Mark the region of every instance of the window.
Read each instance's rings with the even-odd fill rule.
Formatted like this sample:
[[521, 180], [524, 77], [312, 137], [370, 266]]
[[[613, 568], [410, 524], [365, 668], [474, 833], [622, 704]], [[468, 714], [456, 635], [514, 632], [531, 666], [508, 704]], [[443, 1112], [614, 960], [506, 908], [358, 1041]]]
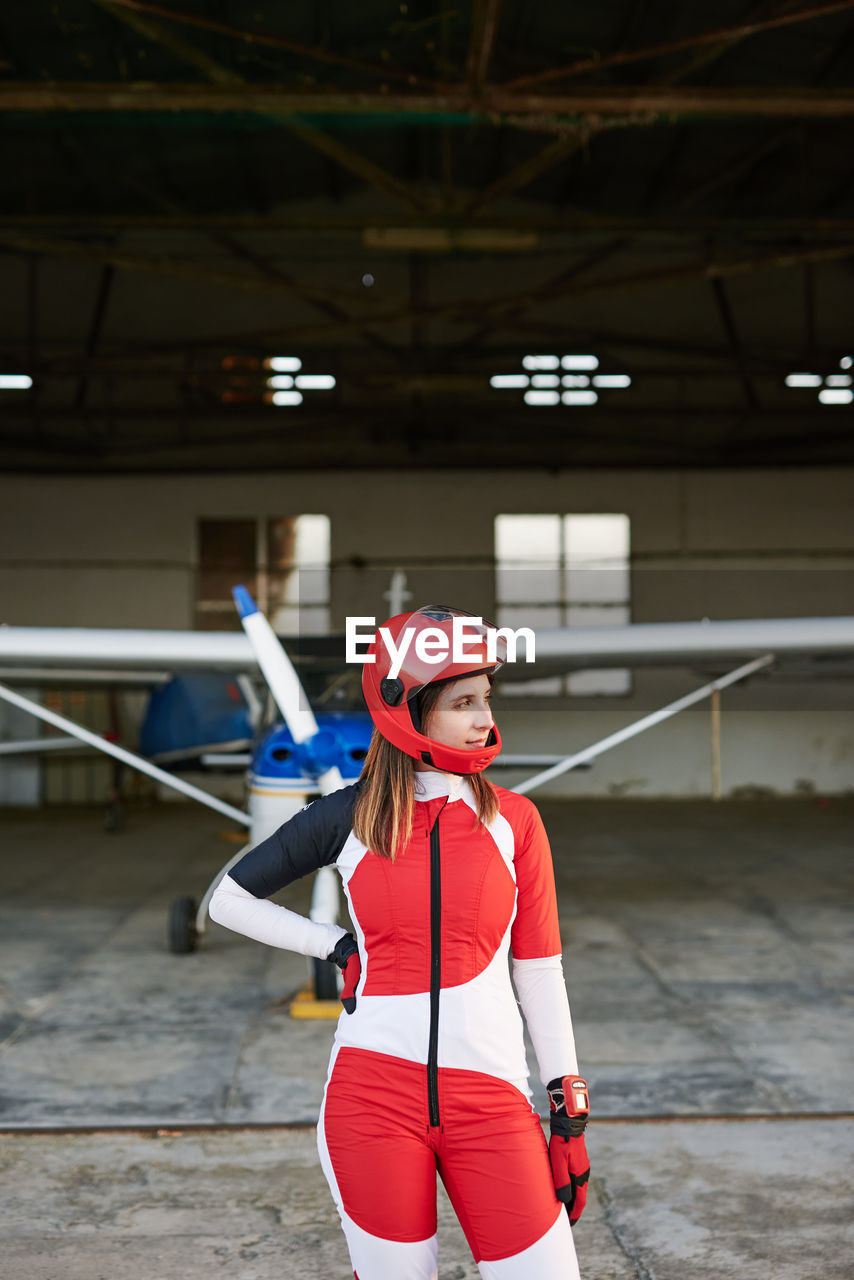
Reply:
[[205, 630], [232, 630], [241, 627], [231, 593], [234, 585], [245, 584], [278, 634], [323, 634], [329, 631], [330, 557], [330, 521], [327, 515], [306, 514], [297, 516], [230, 519], [203, 518], [198, 521], [198, 571], [195, 627]]
[[[495, 517], [496, 593], [496, 623], [501, 626], [544, 628], [624, 625], [630, 620], [629, 517], [622, 514], [508, 514]], [[526, 682], [502, 681], [502, 691], [518, 694], [623, 695], [632, 690], [629, 670], [604, 668], [577, 672], [566, 676]]]

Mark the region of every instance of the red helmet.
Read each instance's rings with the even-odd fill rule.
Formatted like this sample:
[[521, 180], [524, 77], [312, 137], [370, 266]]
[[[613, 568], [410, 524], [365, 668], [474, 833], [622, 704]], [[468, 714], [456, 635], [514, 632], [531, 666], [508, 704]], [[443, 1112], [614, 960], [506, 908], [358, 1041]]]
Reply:
[[501, 750], [501, 738], [494, 724], [483, 749], [452, 748], [422, 733], [416, 701], [418, 693], [429, 684], [448, 681], [479, 673], [494, 674], [506, 659], [506, 643], [498, 633], [493, 636], [494, 647], [487, 644], [487, 633], [495, 628], [474, 615], [444, 606], [427, 606], [391, 618], [374, 634], [363, 669], [362, 684], [364, 696], [375, 727], [388, 741], [413, 758], [447, 772], [469, 774], [482, 772]]

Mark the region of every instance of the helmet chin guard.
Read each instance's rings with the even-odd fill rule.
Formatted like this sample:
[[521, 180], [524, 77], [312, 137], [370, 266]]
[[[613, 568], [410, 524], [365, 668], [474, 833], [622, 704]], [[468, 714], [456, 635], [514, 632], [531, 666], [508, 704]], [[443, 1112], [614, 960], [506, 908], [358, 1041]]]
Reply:
[[465, 749], [445, 745], [422, 733], [416, 702], [419, 692], [430, 684], [442, 683], [476, 674], [495, 674], [506, 660], [505, 639], [496, 635], [491, 657], [487, 644], [487, 632], [496, 629], [469, 613], [443, 606], [427, 606], [393, 617], [377, 630], [368, 648], [369, 661], [363, 665], [362, 690], [375, 727], [391, 743], [416, 760], [446, 772], [461, 774], [481, 773], [501, 751], [501, 736], [494, 725], [483, 748]]

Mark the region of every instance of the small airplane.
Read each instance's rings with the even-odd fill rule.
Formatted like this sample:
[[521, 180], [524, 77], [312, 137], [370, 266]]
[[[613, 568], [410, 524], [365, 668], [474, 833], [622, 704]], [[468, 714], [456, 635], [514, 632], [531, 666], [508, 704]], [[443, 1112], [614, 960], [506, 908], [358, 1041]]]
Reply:
[[[241, 706], [249, 711], [244, 724], [260, 723], [261, 704], [250, 684], [240, 678], [259, 668], [282, 720], [261, 731], [255, 739], [216, 740], [202, 747], [185, 744], [159, 751], [163, 717], [149, 716], [143, 726], [142, 743], [163, 763], [177, 764], [226, 754], [226, 749], [252, 747], [248, 760], [248, 809], [244, 812], [146, 759], [1, 685], [0, 699], [28, 712], [81, 742], [212, 808], [248, 829], [249, 838], [213, 879], [198, 906], [191, 896], [178, 897], [169, 907], [168, 946], [176, 954], [192, 951], [206, 926], [208, 904], [218, 881], [248, 850], [274, 832], [313, 796], [327, 794], [358, 779], [370, 742], [372, 725], [365, 712], [313, 711], [288, 654], [244, 587], [236, 587], [233, 593], [250, 650], [235, 651], [233, 634], [209, 633], [201, 646], [173, 645], [178, 633], [110, 633], [63, 629], [0, 627], [3, 647], [2, 665], [31, 680], [34, 674], [55, 671], [56, 641], [64, 651], [63, 671], [94, 672], [137, 684], [165, 668], [236, 672], [244, 695], [226, 723], [242, 729]], [[335, 922], [338, 914], [337, 880], [331, 868], [324, 868], [315, 875], [311, 909], [312, 918]], [[318, 998], [334, 998], [337, 992], [337, 969], [325, 961], [314, 961], [314, 984]], [[156, 689], [152, 701], [170, 696], [168, 683]], [[147, 650], [142, 665], [134, 660], [140, 649]]]
[[[220, 870], [198, 904], [186, 895], [170, 904], [168, 935], [170, 949], [177, 954], [192, 951], [206, 928], [208, 903], [220, 878], [253, 846], [268, 836], [312, 798], [356, 781], [370, 741], [371, 721], [363, 712], [313, 711], [290, 657], [247, 590], [236, 586], [233, 593], [244, 633], [0, 626], [0, 676], [34, 682], [57, 675], [98, 676], [129, 683], [162, 683], [165, 672], [224, 672], [242, 684], [254, 727], [259, 724], [259, 701], [245, 678], [261, 673], [282, 720], [258, 734], [248, 758], [248, 809], [243, 811], [152, 762], [96, 734], [0, 683], [0, 699], [226, 816], [248, 830], [248, 840]], [[516, 664], [514, 681], [594, 668], [671, 665], [716, 672], [735, 662], [739, 664], [690, 693], [579, 752], [562, 758], [503, 755], [498, 763], [549, 766], [513, 788], [525, 794], [569, 769], [589, 766], [598, 755], [727, 686], [775, 666], [803, 676], [849, 676], [854, 674], [854, 616], [628, 624], [624, 626], [543, 630], [536, 634], [536, 662]], [[339, 908], [337, 880], [331, 867], [315, 874], [310, 918], [335, 923]], [[336, 998], [338, 970], [326, 961], [312, 961], [317, 998]], [[246, 740], [239, 738], [204, 753], [214, 763], [231, 755], [235, 763], [247, 763]]]

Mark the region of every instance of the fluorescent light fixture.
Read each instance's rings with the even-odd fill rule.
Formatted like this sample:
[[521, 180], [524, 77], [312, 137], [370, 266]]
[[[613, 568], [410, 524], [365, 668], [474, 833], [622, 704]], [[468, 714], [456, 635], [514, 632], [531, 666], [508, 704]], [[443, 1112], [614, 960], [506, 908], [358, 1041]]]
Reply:
[[301, 375], [296, 377], [295, 381], [298, 388], [305, 390], [328, 390], [334, 388], [335, 384], [335, 378], [331, 375]]
[[297, 373], [302, 367], [301, 359], [293, 356], [273, 356], [264, 361], [265, 366], [274, 372], [279, 373]]
[[785, 384], [790, 387], [820, 387], [823, 381], [822, 376], [808, 373], [796, 373], [785, 376]]
[[532, 405], [557, 405], [560, 401], [560, 395], [558, 391], [546, 390], [527, 390], [524, 395], [525, 403]]
[[278, 374], [267, 379], [266, 383], [267, 387], [278, 390], [293, 388], [294, 380], [291, 375], [283, 374]]
[[7, 390], [20, 390], [29, 389], [32, 385], [32, 378], [27, 375], [5, 374], [0, 374], [0, 389]]
[[596, 403], [598, 399], [597, 392], [590, 390], [586, 391], [580, 390], [574, 391], [564, 391], [562, 395], [562, 400], [565, 405], [591, 405]]
[[537, 232], [483, 228], [383, 227], [366, 227], [362, 233], [362, 243], [366, 248], [399, 251], [449, 252], [454, 250], [519, 252], [536, 248], [539, 238]]
[[562, 376], [562, 385], [566, 388], [585, 388], [590, 386], [590, 379], [588, 375], [584, 374], [570, 374]]
[[528, 386], [530, 382], [528, 375], [524, 374], [506, 374], [502, 375], [495, 375], [490, 378], [490, 385], [495, 388], [503, 389], [520, 388], [524, 388]]
[[854, 398], [854, 391], [847, 389], [824, 389], [819, 392], [818, 398], [822, 404], [850, 404]]
[[523, 367], [527, 370], [557, 370], [560, 366], [560, 362], [558, 357], [554, 355], [527, 355], [523, 357]]
[[631, 385], [631, 379], [629, 375], [623, 375], [616, 374], [612, 375], [596, 375], [593, 379], [593, 386], [600, 388], [610, 388], [615, 389], [626, 388]]
[[844, 356], [840, 361], [840, 368], [845, 369], [850, 369], [854, 364], [854, 359], [850, 356]]
[[557, 388], [560, 384], [560, 377], [556, 374], [534, 374], [531, 379], [531, 385], [536, 388]]
[[564, 355], [561, 361], [562, 367], [566, 370], [586, 370], [590, 371], [598, 369], [599, 364], [598, 358], [594, 355]]
[[291, 390], [274, 391], [272, 398], [272, 403], [276, 406], [291, 406], [300, 404], [303, 400], [303, 396], [299, 391]]
[[845, 374], [835, 374], [833, 375], [828, 375], [825, 380], [826, 387], [850, 387], [853, 381], [851, 375]]

